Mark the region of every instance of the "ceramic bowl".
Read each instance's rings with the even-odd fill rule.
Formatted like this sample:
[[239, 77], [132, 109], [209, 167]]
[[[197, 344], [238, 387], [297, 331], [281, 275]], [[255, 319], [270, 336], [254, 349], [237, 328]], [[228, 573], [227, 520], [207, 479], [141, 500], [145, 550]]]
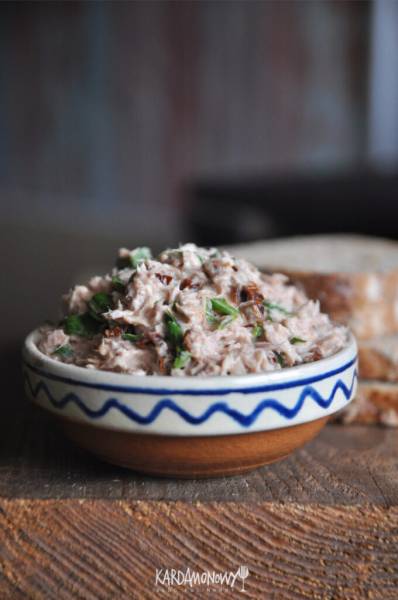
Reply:
[[347, 405], [355, 393], [357, 377], [357, 347], [353, 336], [346, 347], [331, 357], [299, 366], [269, 373], [238, 376], [187, 377], [157, 376], [136, 376], [89, 369], [61, 363], [42, 354], [36, 346], [39, 331], [35, 331], [26, 338], [23, 355], [23, 368], [27, 394], [33, 401], [59, 418], [68, 436], [76, 443], [104, 460], [150, 474], [181, 477], [204, 477], [239, 473], [281, 459], [316, 435], [331, 415]]

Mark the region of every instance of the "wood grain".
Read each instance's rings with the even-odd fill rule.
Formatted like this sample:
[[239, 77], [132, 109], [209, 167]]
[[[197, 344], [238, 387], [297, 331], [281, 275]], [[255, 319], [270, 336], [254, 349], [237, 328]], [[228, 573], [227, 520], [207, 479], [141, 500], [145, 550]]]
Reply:
[[3, 389], [0, 431], [0, 600], [36, 599], [87, 600], [166, 598], [242, 598], [239, 581], [235, 589], [171, 588], [155, 587], [156, 568], [233, 571], [246, 564], [251, 572], [245, 584], [247, 598], [282, 599], [316, 598], [321, 600], [396, 599], [398, 587], [398, 438], [395, 431], [378, 428], [327, 426], [315, 440], [285, 460], [241, 476], [211, 480], [183, 481], [145, 477], [98, 461], [69, 444], [54, 423], [25, 402], [21, 393], [18, 363], [14, 354], [0, 354], [2, 380], [9, 383]]
[[396, 598], [398, 586], [398, 508], [370, 507], [366, 508], [272, 503], [244, 505], [234, 502], [227, 503], [143, 502], [92, 500], [77, 501], [71, 500], [36, 502], [32, 500], [2, 500], [0, 504], [0, 534], [4, 542], [1, 557], [3, 581], [0, 587], [2, 599], [17, 597], [95, 600], [115, 598], [131, 598], [242, 597], [239, 579], [234, 589], [213, 587], [171, 588], [155, 586], [156, 568], [234, 571], [241, 565], [248, 565], [250, 574], [245, 583], [247, 598], [279, 599], [314, 598], [325, 599]]
[[97, 498], [139, 500], [227, 501], [256, 502], [269, 501], [325, 504], [330, 505], [365, 505], [370, 503], [386, 507], [398, 505], [398, 437], [394, 430], [361, 427], [327, 426], [315, 440], [283, 461], [264, 467], [240, 477], [181, 482], [171, 479], [160, 480], [143, 476], [103, 463], [80, 450], [67, 441], [54, 421], [46, 417], [17, 395], [3, 407], [3, 417], [0, 423], [0, 497], [49, 499], [54, 498]]

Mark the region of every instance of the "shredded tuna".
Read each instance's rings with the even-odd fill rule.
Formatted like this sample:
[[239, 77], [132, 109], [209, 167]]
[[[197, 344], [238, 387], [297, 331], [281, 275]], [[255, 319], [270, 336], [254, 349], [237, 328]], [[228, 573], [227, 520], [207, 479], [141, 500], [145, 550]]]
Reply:
[[235, 258], [228, 253], [187, 244], [175, 249], [163, 251], [155, 260], [147, 256], [140, 261], [141, 249], [130, 251], [124, 248], [119, 251], [118, 268], [103, 277], [94, 277], [85, 285], [77, 285], [64, 298], [66, 305], [65, 319], [57, 326], [42, 327], [39, 350], [57, 360], [89, 368], [143, 375], [165, 374], [180, 375], [220, 375], [258, 373], [272, 371], [313, 361], [332, 355], [345, 346], [348, 334], [346, 328], [332, 323], [327, 315], [320, 312], [319, 304], [308, 298], [281, 274], [264, 274], [245, 260]]

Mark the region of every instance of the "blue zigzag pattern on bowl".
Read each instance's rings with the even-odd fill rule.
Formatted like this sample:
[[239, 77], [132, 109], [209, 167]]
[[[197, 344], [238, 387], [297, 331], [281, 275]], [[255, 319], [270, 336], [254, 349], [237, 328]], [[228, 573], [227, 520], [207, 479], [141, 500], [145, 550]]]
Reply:
[[34, 388], [27, 372], [24, 372], [25, 381], [33, 397], [36, 398], [40, 392], [45, 393], [50, 403], [56, 408], [61, 410], [70, 403], [74, 403], [86, 416], [95, 419], [103, 417], [112, 409], [116, 409], [130, 420], [142, 425], [152, 424], [163, 410], [168, 409], [174, 412], [187, 422], [193, 425], [198, 425], [204, 423], [215, 413], [220, 412], [225, 414], [244, 427], [248, 427], [254, 423], [262, 412], [268, 409], [272, 409], [288, 420], [293, 419], [300, 411], [305, 401], [308, 397], [325, 410], [331, 405], [338, 390], [341, 390], [347, 400], [350, 399], [357, 377], [357, 369], [353, 374], [351, 385], [347, 387], [341, 379], [337, 380], [328, 398], [323, 398], [319, 392], [310, 385], [303, 388], [294, 406], [290, 408], [275, 399], [270, 398], [262, 400], [251, 413], [246, 415], [231, 407], [226, 402], [217, 402], [208, 407], [200, 416], [194, 416], [182, 408], [171, 399], [166, 398], [159, 400], [147, 415], [141, 415], [115, 398], [110, 398], [98, 409], [94, 410], [88, 407], [76, 393], [68, 393], [60, 400], [55, 399], [44, 381], [40, 380]]

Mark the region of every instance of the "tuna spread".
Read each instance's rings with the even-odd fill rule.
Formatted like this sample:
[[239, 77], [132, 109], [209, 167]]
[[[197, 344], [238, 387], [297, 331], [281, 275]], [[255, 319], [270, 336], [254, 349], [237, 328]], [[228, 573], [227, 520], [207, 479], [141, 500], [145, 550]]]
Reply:
[[263, 274], [251, 264], [224, 251], [200, 248], [192, 244], [188, 244], [163, 252], [153, 259], [148, 248], [120, 249], [116, 268], [109, 275], [93, 277], [87, 284], [75, 286], [64, 298], [66, 309], [64, 318], [57, 326], [49, 325], [42, 327], [38, 346], [41, 351], [55, 360], [88, 368], [141, 375], [171, 375], [184, 376], [237, 375], [273, 371], [317, 360], [334, 354], [347, 344], [347, 328], [333, 324], [326, 314], [321, 313], [318, 302], [310, 300], [282, 274]]

